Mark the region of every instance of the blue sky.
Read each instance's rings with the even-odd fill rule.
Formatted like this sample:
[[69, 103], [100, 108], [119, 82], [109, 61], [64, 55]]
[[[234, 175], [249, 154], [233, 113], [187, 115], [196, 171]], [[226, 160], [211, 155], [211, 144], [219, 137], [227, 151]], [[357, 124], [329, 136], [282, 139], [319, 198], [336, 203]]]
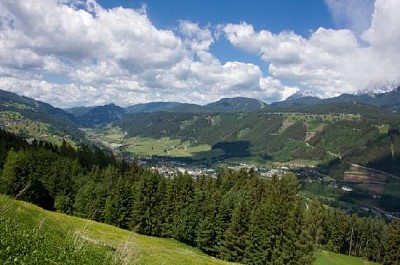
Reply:
[[[308, 0], [304, 1], [294, 0], [246, 0], [167, 0], [138, 1], [134, 0], [119, 0], [113, 1], [103, 0], [98, 2], [104, 7], [113, 8], [119, 6], [138, 9], [145, 5], [148, 17], [158, 28], [169, 29], [174, 29], [178, 27], [179, 21], [184, 20], [191, 21], [203, 25], [217, 25], [222, 24], [246, 22], [253, 25], [256, 30], [267, 29], [274, 33], [278, 33], [284, 31], [292, 31], [305, 37], [309, 36], [310, 32], [314, 31], [320, 27], [331, 28], [335, 28], [340, 25], [335, 24], [329, 12], [327, 4], [322, 0]], [[263, 66], [262, 71], [268, 72], [264, 64], [257, 56], [251, 55], [233, 47], [229, 42], [221, 38], [210, 47], [213, 54], [223, 62], [234, 60], [244, 61], [259, 64]]]
[[240, 0], [168, 0], [139, 1], [129, 0], [107, 1], [103, 0], [98, 2], [104, 7], [112, 8], [117, 6], [121, 6], [129, 8], [139, 8], [146, 4], [148, 16], [157, 27], [164, 28], [172, 28], [177, 26], [179, 20], [188, 20], [202, 25], [213, 24], [239, 23], [243, 21], [254, 25], [255, 29], [267, 29], [273, 32], [278, 33], [284, 30], [291, 30], [303, 35], [309, 35], [309, 31], [317, 29], [319, 27], [325, 27], [329, 28], [334, 27], [333, 21], [325, 2], [320, 0], [309, 0], [305, 1], [291, 0], [278, 1], [274, 0], [250, 0], [246, 1]]
[[400, 18], [397, 13], [400, 8], [400, 0], [246, 0], [153, 0], [147, 1], [125, 0], [39, 0], [35, 1], [17, 0], [0, 1], [0, 88], [47, 102], [59, 107], [89, 106], [113, 103], [124, 106], [153, 101], [176, 101], [203, 104], [226, 97], [244, 96], [260, 99], [268, 103], [283, 100], [293, 94], [305, 91], [320, 97], [330, 97], [345, 93], [376, 92], [388, 91], [400, 84]]

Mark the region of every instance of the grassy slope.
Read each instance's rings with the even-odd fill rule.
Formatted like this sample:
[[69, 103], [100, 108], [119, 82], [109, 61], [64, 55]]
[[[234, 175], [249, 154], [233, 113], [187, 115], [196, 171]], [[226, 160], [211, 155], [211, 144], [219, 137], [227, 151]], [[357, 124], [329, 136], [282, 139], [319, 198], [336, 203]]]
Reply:
[[183, 143], [178, 139], [169, 139], [168, 137], [164, 137], [159, 139], [138, 137], [134, 137], [132, 138], [128, 138], [124, 142], [127, 146], [126, 150], [131, 153], [137, 155], [145, 156], [154, 155], [162, 156], [179, 157], [187, 157], [191, 156], [196, 153], [210, 150], [210, 146], [205, 144], [194, 146], [190, 146], [188, 142]]
[[314, 261], [314, 265], [375, 265], [379, 264], [377, 263], [371, 262], [364, 260], [360, 258], [352, 257], [345, 255], [334, 253], [322, 250], [320, 250], [319, 252], [318, 250], [316, 257], [317, 257], [315, 263]]
[[[37, 230], [44, 234], [46, 239], [62, 241], [64, 238], [71, 237], [76, 244], [82, 244], [83, 241], [96, 246], [101, 255], [109, 257], [108, 262], [118, 260], [123, 264], [206, 264], [233, 264], [207, 256], [197, 249], [175, 241], [177, 240], [152, 237], [141, 235], [111, 226], [95, 222], [58, 213], [46, 211], [36, 206], [25, 202], [13, 200], [5, 196], [0, 195], [0, 213], [15, 221]], [[353, 265], [372, 265], [377, 263], [368, 262], [362, 259], [320, 250], [317, 252], [315, 265], [341, 265], [346, 264]], [[104, 260], [98, 264], [104, 264]]]
[[85, 132], [101, 141], [103, 143], [124, 145], [123, 146], [122, 150], [130, 153], [135, 156], [158, 156], [181, 157], [190, 157], [198, 153], [209, 151], [212, 147], [206, 144], [192, 145], [187, 141], [182, 142], [180, 139], [171, 139], [168, 137], [157, 138], [145, 137], [124, 137], [124, 132], [119, 128], [108, 125], [100, 129], [98, 127], [96, 130], [85, 128]]
[[[30, 119], [17, 112], [13, 111], [0, 111], [0, 124], [9, 124], [5, 126], [6, 130], [17, 135], [20, 135], [27, 138], [33, 138], [41, 140], [52, 143], [57, 145], [61, 145], [64, 138], [63, 136], [64, 132], [61, 131], [46, 123]], [[71, 145], [75, 147], [77, 145], [71, 140], [67, 139], [67, 142]]]
[[75, 242], [84, 240], [88, 242], [99, 246], [99, 251], [106, 252], [106, 255], [111, 256], [111, 260], [114, 260], [116, 255], [120, 257], [127, 258], [130, 262], [125, 264], [221, 264], [229, 264], [229, 263], [207, 256], [197, 249], [178, 242], [172, 239], [167, 239], [145, 236], [111, 226], [58, 213], [46, 211], [31, 204], [19, 201], [15, 201], [4, 196], [0, 196], [0, 210], [1, 214], [6, 214], [11, 218], [17, 222], [25, 224], [33, 229], [40, 227], [41, 231], [46, 231], [46, 235], [53, 240], [62, 240], [66, 237], [73, 237]]

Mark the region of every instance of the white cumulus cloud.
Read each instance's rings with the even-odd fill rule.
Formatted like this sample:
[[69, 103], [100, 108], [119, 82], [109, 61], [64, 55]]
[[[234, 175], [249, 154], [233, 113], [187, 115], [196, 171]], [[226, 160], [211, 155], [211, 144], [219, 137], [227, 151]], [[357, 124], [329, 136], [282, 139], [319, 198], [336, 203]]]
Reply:
[[[177, 31], [156, 28], [148, 18], [145, 6], [138, 10], [120, 7], [105, 9], [93, 0], [40, 0], [36, 1], [16, 0], [5, 0], [0, 2], [0, 89], [9, 90], [63, 107], [104, 104], [112, 102], [123, 105], [152, 101], [178, 101], [200, 103], [206, 103], [223, 97], [244, 96], [251, 96], [270, 101], [282, 99], [286, 94], [272, 92], [280, 88], [287, 89], [277, 80], [272, 86], [268, 83], [258, 65], [232, 61], [223, 64], [208, 50], [215, 40], [210, 26], [203, 27], [189, 21], [180, 21]], [[64, 76], [63, 82], [47, 79], [51, 76]]]
[[371, 20], [372, 14], [374, 10], [374, 4], [375, 0], [325, 0], [330, 12], [337, 27], [342, 28], [346, 28], [350, 29], [357, 35], [361, 35], [364, 31], [370, 27]]
[[[400, 18], [397, 14], [400, 4], [399, 0], [325, 0], [340, 29], [318, 28], [305, 37], [290, 31], [275, 33], [265, 30], [255, 30], [253, 26], [246, 23], [219, 25], [200, 25], [187, 20], [177, 21], [178, 25], [175, 29], [163, 29], [156, 27], [148, 17], [145, 5], [140, 10], [120, 7], [105, 9], [94, 0], [1, 0], [0, 5], [0, 89], [8, 90], [48, 102], [59, 107], [113, 103], [125, 105], [151, 101], [177, 101], [197, 103], [206, 103], [224, 97], [242, 96], [259, 98], [268, 102], [281, 100], [302, 89], [309, 89], [324, 97], [367, 89], [387, 82], [400, 83]], [[223, 36], [236, 48], [255, 55], [268, 64], [268, 75], [257, 64], [235, 61], [220, 62], [210, 47]]]
[[[343, 29], [339, 30], [320, 28], [313, 32], [307, 38], [292, 32], [283, 32], [276, 34], [266, 30], [255, 31], [252, 25], [245, 23], [226, 25], [223, 30], [227, 39], [236, 47], [259, 55], [261, 59], [268, 63], [268, 69], [273, 78], [281, 80], [289, 80], [313, 91], [321, 97], [329, 97], [345, 93], [352, 93], [389, 83], [400, 83], [400, 65], [398, 64], [400, 57], [400, 17], [396, 14], [400, 8], [400, 2], [396, 0], [376, 0], [374, 7], [374, 12], [371, 19], [371, 25], [361, 34], [362, 40], [358, 39], [357, 35], [349, 29]], [[333, 3], [337, 3], [342, 1], [327, 1]]]

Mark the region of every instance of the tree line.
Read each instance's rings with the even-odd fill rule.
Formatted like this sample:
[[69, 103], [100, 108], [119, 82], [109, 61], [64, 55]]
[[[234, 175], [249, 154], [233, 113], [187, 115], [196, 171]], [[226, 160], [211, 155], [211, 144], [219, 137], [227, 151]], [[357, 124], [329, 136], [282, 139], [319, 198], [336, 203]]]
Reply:
[[148, 235], [173, 238], [199, 248], [206, 253], [226, 260], [249, 264], [313, 264], [315, 249], [319, 248], [389, 264], [400, 264], [400, 222], [394, 221], [388, 224], [381, 219], [345, 215], [343, 211], [326, 207], [318, 201], [306, 199], [299, 195], [299, 184], [295, 175], [291, 173], [266, 179], [261, 178], [252, 170], [242, 170], [236, 171], [220, 169], [215, 177], [203, 176], [193, 177], [187, 174], [178, 172], [172, 177], [162, 176], [156, 171], [119, 161], [95, 148], [84, 146], [76, 150], [65, 143], [59, 147], [49, 144], [37, 142], [30, 144], [11, 134], [0, 131], [1, 160], [0, 191], [5, 194], [34, 203], [45, 208], [102, 222]]

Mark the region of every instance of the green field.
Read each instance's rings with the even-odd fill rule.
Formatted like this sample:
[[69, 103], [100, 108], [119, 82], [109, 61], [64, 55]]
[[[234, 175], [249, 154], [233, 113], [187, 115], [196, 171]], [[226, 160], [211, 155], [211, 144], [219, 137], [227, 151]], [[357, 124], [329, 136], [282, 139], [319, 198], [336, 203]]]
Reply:
[[[28, 203], [13, 200], [4, 196], [0, 196], [0, 212], [2, 218], [6, 218], [26, 230], [21, 232], [22, 241], [26, 239], [26, 244], [34, 244], [35, 242], [32, 238], [39, 234], [45, 236], [41, 239], [43, 243], [50, 242], [50, 246], [58, 247], [69, 238], [73, 249], [72, 254], [82, 249], [85, 254], [85, 248], [92, 251], [97, 251], [99, 255], [106, 259], [99, 263], [94, 262], [90, 264], [207, 264], [232, 264], [208, 256], [204, 254], [198, 249], [191, 247], [172, 239], [158, 238], [141, 235], [125, 230], [108, 225], [99, 223], [54, 212], [50, 212]], [[11, 233], [16, 231], [8, 231], [9, 226], [4, 227], [4, 219], [0, 219], [0, 228], [1, 232], [0, 241], [0, 263], [5, 264], [1, 244], [7, 241], [7, 232]], [[27, 245], [24, 251], [17, 253], [17, 260], [23, 259], [23, 255], [31, 256], [35, 254], [33, 249], [30, 253]], [[15, 247], [14, 240], [16, 238], [12, 238], [8, 241], [13, 245], [7, 246], [11, 248]], [[12, 262], [8, 264], [20, 264]], [[45, 249], [50, 252], [53, 250]], [[120, 261], [114, 263], [111, 261]], [[89, 246], [85, 246], [86, 242]], [[89, 255], [90, 251], [86, 251]], [[19, 241], [20, 244], [24, 242]]]
[[208, 145], [204, 144], [191, 146], [190, 143], [186, 142], [181, 143], [181, 140], [177, 139], [172, 139], [165, 137], [159, 139], [136, 137], [124, 139], [123, 143], [126, 151], [135, 155], [142, 156], [150, 156], [154, 155], [159, 156], [182, 157], [189, 157], [197, 153], [202, 152], [208, 151], [212, 148]]
[[169, 137], [165, 137], [158, 139], [147, 137], [135, 137], [125, 138], [124, 133], [119, 127], [113, 127], [109, 125], [96, 130], [88, 129], [84, 129], [85, 132], [97, 138], [104, 143], [123, 145], [121, 151], [130, 153], [135, 156], [158, 156], [181, 157], [190, 157], [202, 152], [206, 152], [212, 149], [208, 144], [193, 144], [187, 141], [183, 142], [179, 139], [170, 139]]
[[311, 123], [316, 121], [321, 122], [331, 122], [337, 120], [342, 120], [353, 121], [358, 120], [362, 117], [361, 116], [360, 114], [338, 113], [332, 114], [317, 114], [311, 113], [291, 112], [284, 112], [280, 114], [282, 114], [284, 118], [288, 121], [302, 121], [307, 123]]
[[376, 265], [380, 263], [378, 263], [370, 262], [360, 258], [352, 257], [345, 255], [334, 253], [323, 250], [319, 250], [316, 255], [316, 260], [313, 265], [371, 265], [375, 264]]

